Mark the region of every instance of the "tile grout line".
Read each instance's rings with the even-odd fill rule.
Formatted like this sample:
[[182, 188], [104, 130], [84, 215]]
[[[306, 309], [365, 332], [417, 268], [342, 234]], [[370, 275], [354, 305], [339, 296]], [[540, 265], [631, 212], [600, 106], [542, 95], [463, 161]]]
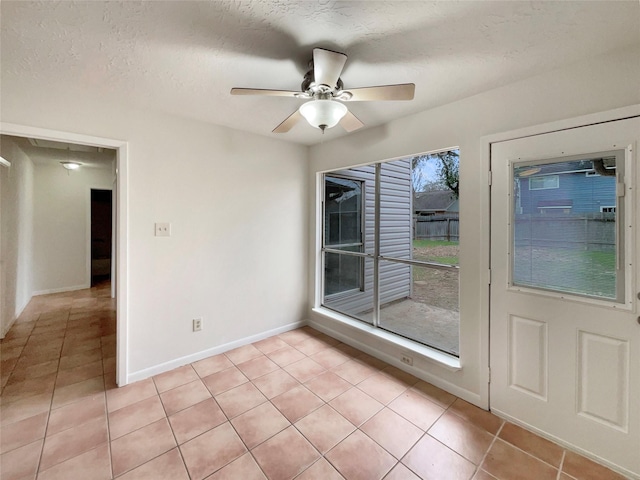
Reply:
[[563, 449], [563, 451], [560, 463], [558, 469], [558, 473], [556, 479], [557, 480], [561, 480], [562, 471], [564, 466], [564, 462], [566, 455], [566, 449]]
[[[304, 435], [303, 433], [299, 431], [295, 425], [286, 417], [280, 411], [272, 402], [272, 399], [268, 398], [261, 390], [254, 385], [255, 389], [256, 387], [266, 399], [266, 401], [257, 406], [254, 407], [238, 415], [233, 418], [236, 418], [264, 404], [264, 403], [268, 403], [272, 405], [287, 421], [289, 425], [269, 437], [253, 447], [254, 448], [249, 448], [244, 441], [234, 425], [231, 420], [222, 409], [224, 415], [227, 416], [227, 420], [233, 429], [236, 434], [243, 444], [247, 450], [247, 453], [249, 453], [253, 459], [255, 463], [266, 478], [269, 479], [266, 473], [258, 461], [253, 453], [253, 450], [271, 439], [282, 432], [290, 427], [293, 427], [306, 441], [310, 443], [310, 444], [316, 451], [320, 455], [318, 459], [302, 471], [295, 475], [294, 479], [298, 477], [304, 473], [310, 466], [317, 462], [320, 458], [324, 458], [324, 455], [320, 452], [317, 449]], [[280, 370], [285, 372], [288, 374], [298, 382], [298, 385], [293, 388], [298, 388], [298, 386], [305, 386], [298, 379], [294, 377], [281, 366], [275, 362], [279, 369]], [[234, 363], [229, 357], [226, 357], [234, 366], [236, 368], [246, 377], [249, 383], [253, 384], [253, 380], [250, 379], [238, 368], [238, 364]], [[254, 346], [258, 351], [260, 351], [263, 356], [273, 362], [268, 355], [263, 352], [258, 348]], [[219, 469], [219, 471], [226, 467], [228, 464]], [[300, 352], [307, 358], [308, 358], [304, 352]], [[294, 348], [291, 344], [286, 344], [291, 347]], [[288, 343], [287, 342], [281, 339], [284, 343]], [[225, 393], [224, 391], [219, 394]], [[237, 388], [236, 386], [232, 388]], [[287, 392], [282, 392], [283, 394]], [[316, 411], [317, 409], [312, 410]], [[230, 391], [230, 389], [226, 391]], [[232, 460], [235, 461], [236, 459]], [[214, 398], [215, 401], [215, 395]], [[254, 344], [249, 344], [252, 345]], [[257, 358], [259, 357], [254, 357]], [[244, 362], [239, 362], [242, 363]], [[261, 377], [256, 377], [259, 378]], [[320, 408], [322, 407], [317, 407]], [[231, 463], [233, 462], [228, 462]], [[216, 472], [211, 472], [214, 473]]]
[[[548, 466], [561, 472], [560, 467], [557, 467], [540, 458], [531, 452], [526, 451], [514, 444], [502, 438], [498, 439], [504, 442], [510, 446], [532, 458]], [[563, 448], [563, 453], [562, 460], [567, 452]], [[503, 421], [503, 427], [508, 422]], [[532, 431], [528, 433], [533, 433]], [[500, 430], [502, 430], [502, 426], [501, 428]]]
[[[53, 396], [55, 389], [55, 380], [54, 382], [54, 391], [51, 392], [51, 398], [49, 404], [49, 409], [47, 413], [47, 418], [44, 435], [42, 439], [42, 444], [38, 458], [35, 473], [37, 478], [39, 473], [46, 440], [46, 434], [51, 413], [53, 400]], [[31, 331], [27, 340], [31, 337], [33, 330], [34, 330], [41, 315], [41, 312], [38, 316], [38, 320], [34, 323], [34, 327]], [[26, 343], [22, 350], [18, 358], [22, 357], [22, 353], [26, 347]], [[56, 373], [56, 381], [57, 379], [57, 371]], [[15, 365], [14, 370], [15, 372]], [[12, 373], [13, 376], [13, 370]]]
[[[381, 445], [374, 439], [361, 430], [360, 427], [355, 425], [347, 419], [331, 405], [330, 406], [330, 401], [336, 398], [342, 394], [339, 394], [328, 402], [323, 399], [317, 395], [325, 404], [321, 406], [308, 413], [303, 417], [302, 417], [295, 422], [291, 424], [302, 436], [308, 442], [320, 453], [320, 457], [326, 460], [335, 470], [339, 472], [337, 466], [333, 465], [329, 459], [324, 456], [328, 453], [339, 444], [351, 436], [358, 431], [364, 435], [392, 457], [395, 461], [394, 465], [393, 465], [389, 471], [385, 473], [385, 477], [399, 462], [400, 464], [400, 459], [397, 459], [394, 455]], [[295, 424], [304, 418], [312, 414], [319, 409], [323, 407], [323, 406], [327, 406], [343, 418], [352, 425], [354, 426], [354, 430], [348, 434], [345, 438], [341, 439], [337, 444], [332, 446], [325, 454], [321, 453], [306, 436]], [[408, 386], [403, 392], [399, 394], [391, 400], [386, 404], [382, 404], [383, 408], [380, 410], [381, 412], [384, 408], [388, 408], [388, 405], [407, 391], [412, 387]], [[369, 395], [357, 387], [357, 384], [355, 384], [348, 382], [350, 386], [347, 391], [353, 388], [357, 388], [360, 391], [366, 395]], [[305, 383], [299, 383], [308, 390], [315, 394], [307, 387]], [[378, 373], [382, 372], [382, 370], [378, 370], [378, 371], [369, 376], [372, 376]], [[331, 369], [324, 369], [326, 371], [322, 373], [331, 372]], [[425, 432], [420, 437], [416, 442], [420, 440], [424, 436]], [[369, 418], [373, 418], [379, 411], [375, 413]], [[310, 356], [305, 354], [305, 352], [300, 352], [306, 355], [307, 358], [310, 358]], [[307, 382], [312, 381], [315, 377], [307, 380]], [[313, 464], [317, 463], [318, 460], [308, 467], [307, 469], [311, 467]], [[306, 469], [298, 475], [296, 476], [302, 475]], [[363, 424], [366, 423], [368, 419], [361, 423]], [[410, 423], [414, 424], [413, 423], [408, 420], [406, 420]], [[365, 379], [358, 383], [362, 383]], [[319, 353], [318, 351], [313, 354]], [[331, 346], [326, 348], [332, 348]], [[420, 427], [418, 427], [421, 431]], [[346, 392], [341, 392], [344, 393]]]
[[[192, 478], [181, 450], [180, 445], [170, 421], [168, 413], [160, 395], [157, 384], [154, 378], [152, 376], [151, 379], [157, 394], [159, 400], [165, 414], [165, 417], [170, 429], [176, 445], [175, 447], [177, 450], [188, 477], [192, 480]], [[138, 468], [153, 460], [151, 459], [138, 466], [133, 469]], [[157, 457], [154, 457], [154, 459], [162, 455], [166, 454], [168, 452], [164, 452]], [[198, 376], [197, 372], [194, 373]], [[178, 413], [177, 411], [173, 414]], [[191, 367], [194, 371], [193, 367]], [[191, 364], [188, 365], [191, 366]], [[177, 388], [179, 387], [174, 387]], [[140, 427], [143, 428], [145, 427]]]
[[[50, 400], [49, 405], [49, 409], [47, 413], [47, 419], [44, 434], [42, 441], [42, 445], [36, 468], [36, 478], [39, 477], [42, 460], [47, 439], [47, 432], [49, 428], [49, 422], [51, 417], [51, 413], [53, 409], [53, 401], [55, 393], [55, 387], [60, 369], [60, 360], [62, 356], [62, 350], [64, 343], [64, 337], [66, 337], [66, 323], [65, 326], [65, 333], [63, 337], [63, 341], [60, 350], [58, 360], [58, 364]], [[40, 314], [32, 331], [32, 333], [35, 329], [40, 318]], [[67, 323], [68, 321], [68, 313], [67, 315]]]
[[494, 435], [494, 437], [491, 442], [489, 446], [485, 452], [483, 456], [479, 462], [474, 473], [475, 476], [479, 470], [480, 470], [493, 446], [497, 440], [499, 435], [504, 427], [506, 423], [503, 419], [502, 423], [499, 428]]
[[[49, 422], [53, 409], [53, 399], [54, 399], [57, 381], [61, 370], [60, 366], [61, 362], [63, 349], [67, 339], [67, 334], [69, 318], [71, 314], [72, 306], [69, 306], [66, 316], [63, 339], [60, 349], [59, 355], [57, 360], [58, 364], [56, 372], [56, 377], [54, 383], [54, 388], [51, 393], [51, 397], [43, 441], [43, 445], [36, 472], [36, 478], [42, 473], [40, 469], [45, 446], [47, 439], [47, 432], [49, 428]], [[49, 469], [61, 464], [78, 456], [100, 447], [99, 445], [91, 449], [83, 452], [78, 455], [62, 461], [50, 466]], [[105, 417], [107, 421], [107, 430], [108, 428], [108, 419]], [[105, 410], [106, 408], [106, 397], [105, 399]], [[108, 436], [107, 438], [107, 445], [108, 443]]]

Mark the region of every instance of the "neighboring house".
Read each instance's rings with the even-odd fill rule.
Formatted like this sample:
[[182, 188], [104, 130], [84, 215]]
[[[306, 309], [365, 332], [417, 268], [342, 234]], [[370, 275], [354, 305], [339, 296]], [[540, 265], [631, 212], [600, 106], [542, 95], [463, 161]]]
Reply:
[[516, 196], [519, 183], [519, 205], [517, 205], [517, 214], [560, 214], [611, 213], [615, 212], [616, 194], [615, 164], [605, 161], [599, 173], [595, 170], [592, 161], [580, 161], [538, 166], [524, 170], [516, 180]]
[[415, 216], [427, 216], [447, 214], [458, 214], [459, 210], [459, 201], [450, 190], [437, 190], [439, 191], [419, 192], [414, 194], [413, 212]]
[[[374, 249], [374, 219], [375, 212], [374, 195], [375, 165], [369, 165], [325, 174], [324, 212], [325, 220], [324, 242], [326, 247], [341, 250], [372, 253]], [[408, 260], [412, 259], [411, 176], [411, 160], [408, 158], [382, 164], [380, 180], [381, 194], [389, 199], [381, 202], [380, 227], [383, 233], [380, 246], [380, 255]], [[370, 312], [373, 308], [373, 262], [369, 259], [327, 252], [325, 259], [324, 305], [339, 311], [357, 316]], [[411, 269], [409, 265], [387, 262], [380, 268], [380, 305], [411, 296]]]

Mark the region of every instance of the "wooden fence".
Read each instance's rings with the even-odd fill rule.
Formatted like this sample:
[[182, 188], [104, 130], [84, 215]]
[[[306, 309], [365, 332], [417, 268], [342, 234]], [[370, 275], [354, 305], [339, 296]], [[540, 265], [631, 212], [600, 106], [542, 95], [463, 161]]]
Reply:
[[516, 216], [514, 229], [516, 246], [527, 245], [537, 247], [548, 247], [585, 250], [615, 251], [616, 245], [616, 220], [615, 213], [584, 213], [580, 214], [545, 215], [541, 214], [522, 214]]
[[414, 217], [414, 238], [417, 239], [444, 240], [449, 241], [459, 241], [459, 219], [458, 215], [432, 215], [434, 216]]

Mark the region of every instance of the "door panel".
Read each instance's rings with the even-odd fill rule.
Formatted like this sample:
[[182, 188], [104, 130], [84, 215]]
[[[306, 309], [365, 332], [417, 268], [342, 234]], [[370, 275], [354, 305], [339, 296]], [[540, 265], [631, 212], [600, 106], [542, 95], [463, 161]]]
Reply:
[[640, 326], [638, 322], [638, 241], [637, 228], [640, 218], [636, 188], [640, 184], [636, 150], [640, 129], [638, 117], [491, 144], [491, 163], [493, 179], [491, 197], [491, 315], [490, 320], [491, 410], [575, 447], [629, 474], [640, 476], [640, 339]]

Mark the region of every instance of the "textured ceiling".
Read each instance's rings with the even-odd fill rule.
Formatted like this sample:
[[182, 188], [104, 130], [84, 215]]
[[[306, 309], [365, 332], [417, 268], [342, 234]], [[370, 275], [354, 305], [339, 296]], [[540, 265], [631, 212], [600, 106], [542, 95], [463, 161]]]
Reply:
[[397, 1], [157, 1], [137, 2], [71, 1], [17, 2], [1, 0], [1, 69], [3, 94], [24, 83], [58, 91], [73, 91], [80, 95], [98, 95], [108, 101], [170, 113], [309, 145], [347, 134], [338, 126], [324, 134], [302, 122], [286, 134], [271, 134], [271, 130], [300, 105], [301, 99], [270, 97], [232, 97], [228, 92], [233, 86], [298, 90], [314, 46], [345, 52], [349, 57], [342, 78], [346, 88], [409, 82], [416, 83], [416, 98], [410, 102], [360, 102], [347, 105], [368, 126], [375, 126], [406, 115], [440, 105], [575, 62], [640, 42], [640, 3], [636, 1], [455, 2]]

